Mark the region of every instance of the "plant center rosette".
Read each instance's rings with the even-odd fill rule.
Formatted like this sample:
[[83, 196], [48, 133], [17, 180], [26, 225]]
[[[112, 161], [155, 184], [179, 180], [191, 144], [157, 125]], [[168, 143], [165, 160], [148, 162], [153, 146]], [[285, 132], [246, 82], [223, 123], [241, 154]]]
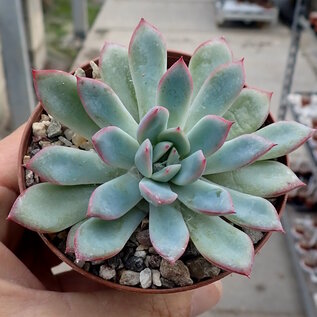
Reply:
[[279, 122], [262, 127], [268, 115], [271, 93], [248, 87], [245, 82], [243, 60], [234, 61], [231, 51], [223, 38], [205, 42], [197, 48], [187, 67], [182, 57], [167, 70], [167, 50], [162, 36], [157, 29], [142, 19], [134, 32], [128, 49], [112, 43], [106, 43], [101, 53], [97, 70], [102, 78], [94, 79], [54, 70], [34, 71], [34, 82], [38, 98], [46, 111], [57, 120], [92, 142], [94, 150], [86, 151], [66, 146], [51, 146], [41, 150], [27, 164], [27, 168], [40, 176], [42, 183], [30, 187], [17, 198], [8, 218], [39, 233], [55, 233], [70, 228], [68, 232], [66, 252], [75, 254], [77, 260], [99, 261], [111, 258], [120, 252], [145, 217], [149, 217], [149, 233], [151, 242], [156, 252], [169, 263], [174, 263], [183, 255], [190, 239], [200, 253], [207, 261], [228, 272], [250, 275], [254, 256], [254, 246], [249, 236], [240, 228], [247, 228], [262, 232], [283, 231], [275, 206], [267, 198], [278, 197], [303, 184], [289, 168], [276, 160], [299, 147], [312, 135], [313, 130], [295, 122]]

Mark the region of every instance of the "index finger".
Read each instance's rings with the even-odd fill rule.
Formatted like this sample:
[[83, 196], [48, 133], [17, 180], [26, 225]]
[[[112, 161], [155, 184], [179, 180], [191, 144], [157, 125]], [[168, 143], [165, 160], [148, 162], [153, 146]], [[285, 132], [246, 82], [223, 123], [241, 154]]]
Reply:
[[18, 179], [17, 175], [18, 171], [18, 152], [25, 124], [24, 124], [4, 139], [0, 141], [0, 241], [2, 242], [12, 250], [16, 247], [22, 232], [22, 228], [14, 223], [6, 220], [6, 219], [11, 207], [19, 193], [18, 184]]
[[0, 186], [7, 188], [19, 194], [18, 181], [18, 175], [17, 177], [18, 169], [18, 152], [22, 136], [25, 127], [25, 123], [16, 130], [4, 139], [0, 141]]

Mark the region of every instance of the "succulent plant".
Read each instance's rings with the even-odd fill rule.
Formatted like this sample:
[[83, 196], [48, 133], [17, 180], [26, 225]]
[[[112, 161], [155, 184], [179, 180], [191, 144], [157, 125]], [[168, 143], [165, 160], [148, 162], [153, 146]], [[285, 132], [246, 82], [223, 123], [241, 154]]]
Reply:
[[261, 128], [267, 117], [272, 93], [246, 86], [243, 60], [235, 61], [226, 41], [220, 38], [203, 43], [194, 52], [188, 68], [182, 57], [167, 70], [167, 51], [163, 38], [157, 29], [142, 19], [133, 34], [128, 48], [112, 43], [105, 43], [99, 61], [100, 79], [79, 77], [57, 70], [33, 71], [36, 93], [45, 110], [55, 118], [92, 142], [95, 150], [89, 151], [59, 146], [47, 147], [35, 155], [27, 164], [27, 168], [38, 174], [43, 182], [29, 188], [18, 197], [9, 215], [10, 219], [32, 230], [44, 233], [58, 232], [71, 227], [68, 234], [66, 252], [74, 252], [78, 259], [92, 261], [109, 258], [120, 252], [143, 218], [149, 213], [149, 233], [153, 246], [162, 257], [173, 263], [183, 254], [190, 238], [203, 256], [212, 263], [225, 270], [250, 275], [255, 250], [249, 236], [239, 228], [244, 227], [265, 232], [283, 230], [276, 209], [266, 198], [277, 197], [303, 184], [289, 168], [274, 159], [296, 149], [312, 135], [313, 130], [294, 122], [278, 122]]

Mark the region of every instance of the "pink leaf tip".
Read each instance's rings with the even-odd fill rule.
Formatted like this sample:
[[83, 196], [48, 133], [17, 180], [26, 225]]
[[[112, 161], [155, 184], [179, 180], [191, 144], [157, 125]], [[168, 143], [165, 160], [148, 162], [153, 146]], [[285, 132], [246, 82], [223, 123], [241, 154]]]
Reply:
[[148, 22], [143, 18], [141, 18], [132, 35], [131, 38], [129, 45], [128, 51], [130, 52], [131, 50], [132, 45], [134, 41], [136, 35], [138, 31], [141, 27], [146, 26], [150, 28], [158, 34], [162, 41], [164, 45], [165, 46], [166, 46], [165, 41], [160, 31], [153, 25]]

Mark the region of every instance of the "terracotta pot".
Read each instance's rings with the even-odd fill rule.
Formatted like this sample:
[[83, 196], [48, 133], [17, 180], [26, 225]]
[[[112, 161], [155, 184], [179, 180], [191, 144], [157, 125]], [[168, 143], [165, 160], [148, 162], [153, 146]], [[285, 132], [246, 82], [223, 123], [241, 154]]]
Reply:
[[[126, 286], [105, 280], [91, 273], [89, 273], [75, 265], [72, 261], [55, 246], [51, 242], [46, 234], [42, 234], [38, 234], [45, 243], [61, 260], [69, 265], [74, 270], [92, 280], [108, 287], [120, 290], [129, 291], [140, 293], [150, 293], [157, 294], [181, 292], [201, 287], [221, 279], [230, 274], [230, 272], [223, 272], [216, 277], [196, 283], [192, 285], [183, 287], [179, 287], [171, 289], [143, 289], [135, 287]], [[20, 146], [18, 157], [19, 166], [18, 167], [18, 180], [20, 193], [26, 189], [25, 180], [25, 169], [22, 164], [24, 155], [26, 154], [28, 146], [31, 143], [32, 123], [38, 121], [44, 109], [39, 102], [28, 121], [25, 128]], [[190, 59], [190, 55], [184, 53], [169, 51], [168, 54], [168, 68], [174, 63], [182, 56], [188, 65]], [[284, 195], [277, 198], [275, 206], [279, 215], [281, 215], [286, 203], [287, 195]], [[271, 233], [265, 233], [263, 238], [255, 245], [255, 253], [257, 253], [267, 241], [271, 235]], [[87, 77], [91, 77], [92, 70], [89, 64], [86, 64], [81, 67], [85, 70]], [[275, 122], [270, 113], [265, 123], [267, 125]], [[286, 155], [278, 159], [283, 164], [288, 165], [288, 161]], [[98, 59], [94, 61], [98, 64]]]

